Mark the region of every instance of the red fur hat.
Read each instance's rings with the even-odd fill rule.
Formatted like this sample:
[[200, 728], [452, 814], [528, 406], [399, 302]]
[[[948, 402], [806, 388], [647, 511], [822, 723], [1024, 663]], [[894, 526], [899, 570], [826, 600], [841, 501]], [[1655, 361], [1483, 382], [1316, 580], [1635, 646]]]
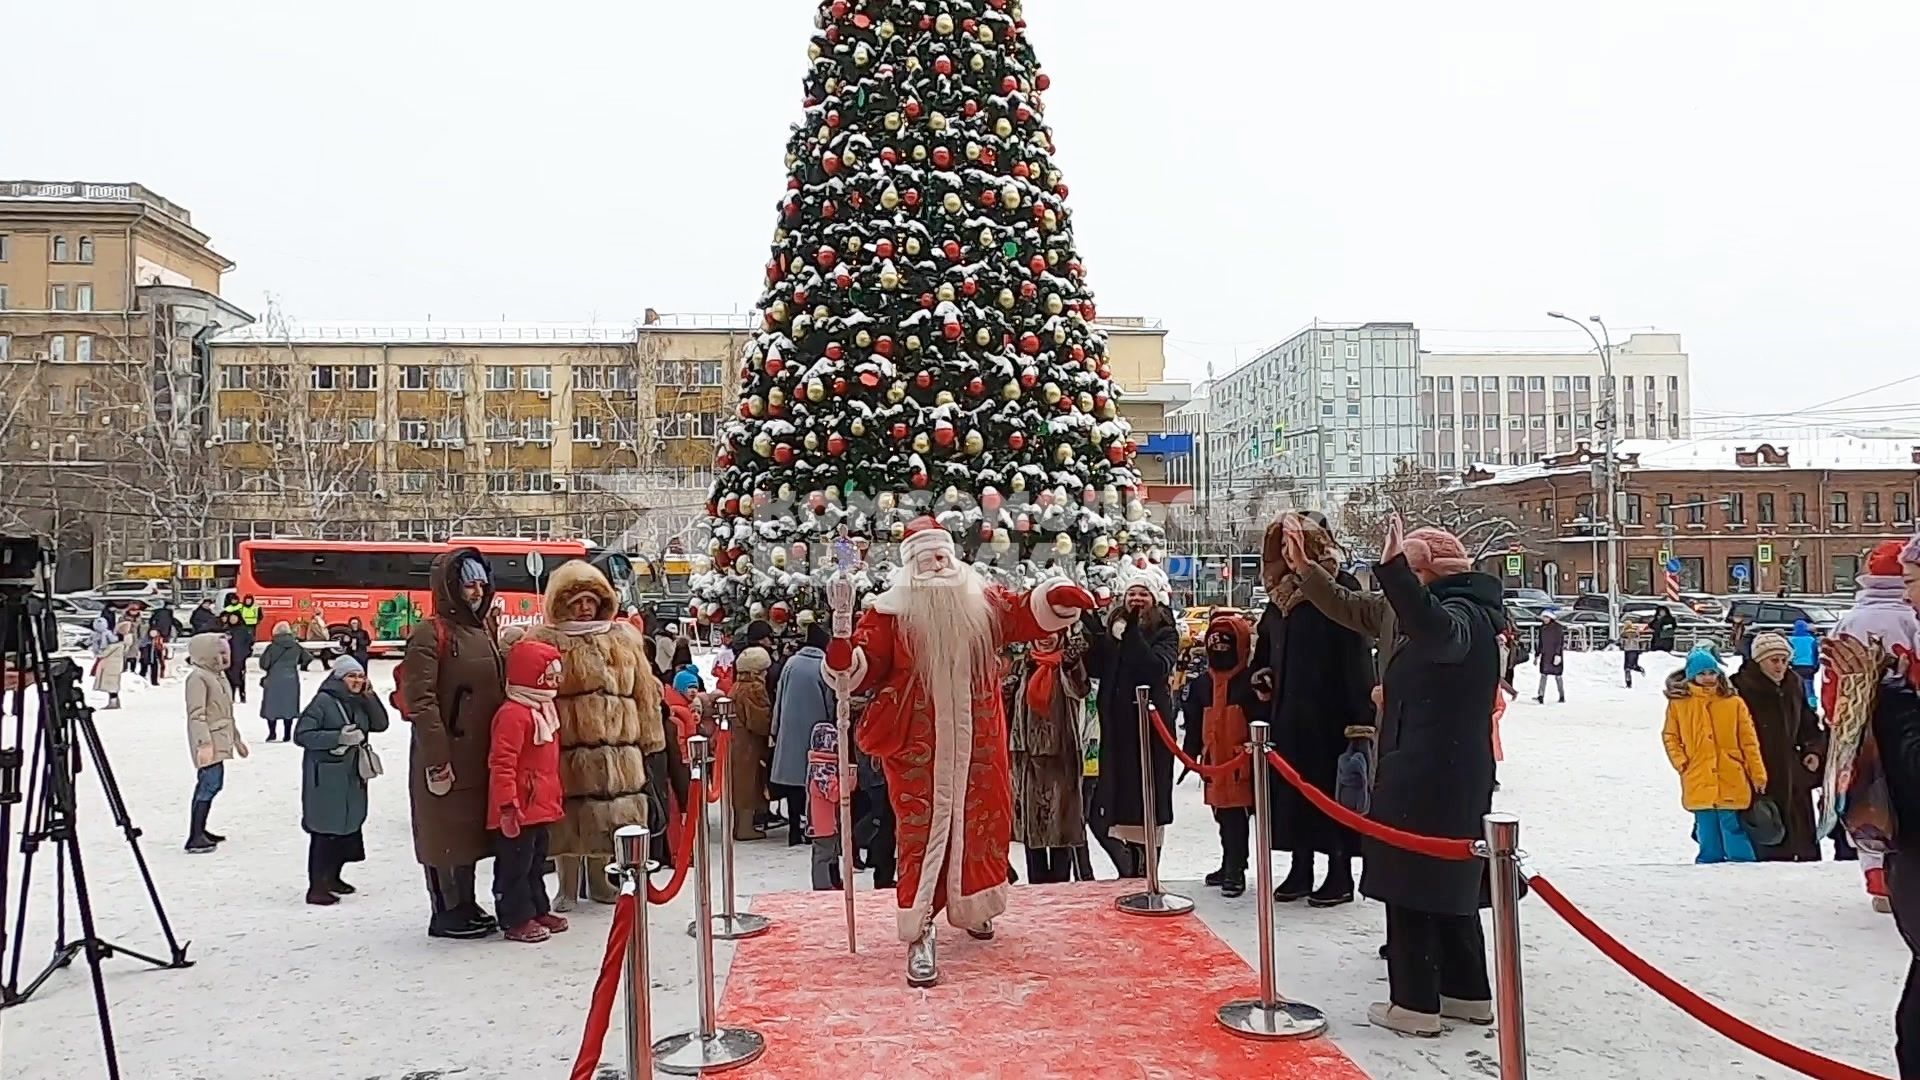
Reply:
[[1898, 577], [1902, 574], [1901, 564], [1903, 551], [1905, 544], [1898, 540], [1889, 540], [1880, 543], [1873, 548], [1868, 557], [1866, 570], [1867, 574], [1875, 576]]

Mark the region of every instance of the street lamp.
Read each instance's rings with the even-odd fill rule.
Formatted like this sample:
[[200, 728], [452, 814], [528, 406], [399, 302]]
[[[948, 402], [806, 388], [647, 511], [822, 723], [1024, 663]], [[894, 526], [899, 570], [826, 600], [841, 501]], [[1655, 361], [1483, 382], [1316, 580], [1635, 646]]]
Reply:
[[1590, 316], [1588, 321], [1600, 327], [1605, 336], [1604, 342], [1586, 323], [1557, 311], [1548, 311], [1548, 317], [1572, 323], [1586, 333], [1602, 359], [1604, 384], [1602, 407], [1602, 422], [1604, 426], [1604, 488], [1607, 552], [1607, 580], [1609, 636], [1611, 640], [1619, 641], [1619, 609], [1616, 486], [1616, 382], [1612, 369], [1610, 332], [1599, 315]]

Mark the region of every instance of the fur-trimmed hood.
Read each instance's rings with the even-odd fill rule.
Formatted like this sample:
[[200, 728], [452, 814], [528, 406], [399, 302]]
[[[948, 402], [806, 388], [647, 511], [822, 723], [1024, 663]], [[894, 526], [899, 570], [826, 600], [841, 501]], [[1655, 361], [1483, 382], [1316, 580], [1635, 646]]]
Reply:
[[[1664, 687], [1664, 695], [1670, 700], [1683, 700], [1691, 696], [1691, 680], [1687, 678], [1684, 670], [1676, 670], [1668, 675]], [[1730, 678], [1723, 672], [1720, 677], [1717, 697], [1736, 697], [1736, 692], [1732, 686]]]
[[583, 558], [561, 564], [549, 574], [543, 605], [545, 617], [550, 624], [558, 625], [574, 619], [568, 610], [573, 599], [584, 592], [593, 595], [597, 602], [594, 620], [612, 620], [620, 614], [618, 595], [602, 571]]

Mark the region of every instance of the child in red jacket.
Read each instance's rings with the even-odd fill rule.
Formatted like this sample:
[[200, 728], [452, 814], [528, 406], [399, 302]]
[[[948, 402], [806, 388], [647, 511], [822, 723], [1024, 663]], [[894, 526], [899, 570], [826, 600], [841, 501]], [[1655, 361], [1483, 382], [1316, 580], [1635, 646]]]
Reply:
[[559, 769], [558, 716], [554, 704], [561, 673], [560, 653], [551, 645], [524, 638], [511, 647], [506, 662], [507, 699], [494, 714], [489, 765], [490, 780], [487, 825], [494, 833], [494, 891], [498, 919], [508, 940], [537, 943], [569, 928], [567, 920], [551, 912], [542, 869], [547, 859], [548, 825], [564, 817], [564, 798]]

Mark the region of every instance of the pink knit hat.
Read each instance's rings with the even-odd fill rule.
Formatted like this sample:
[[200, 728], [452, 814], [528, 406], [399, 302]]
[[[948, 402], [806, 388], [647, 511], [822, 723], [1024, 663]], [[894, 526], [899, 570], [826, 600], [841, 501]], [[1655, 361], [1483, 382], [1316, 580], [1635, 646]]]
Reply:
[[1403, 549], [1411, 568], [1418, 572], [1424, 571], [1438, 577], [1468, 572], [1473, 566], [1462, 543], [1453, 533], [1434, 527], [1424, 527], [1407, 534], [1403, 542]]

